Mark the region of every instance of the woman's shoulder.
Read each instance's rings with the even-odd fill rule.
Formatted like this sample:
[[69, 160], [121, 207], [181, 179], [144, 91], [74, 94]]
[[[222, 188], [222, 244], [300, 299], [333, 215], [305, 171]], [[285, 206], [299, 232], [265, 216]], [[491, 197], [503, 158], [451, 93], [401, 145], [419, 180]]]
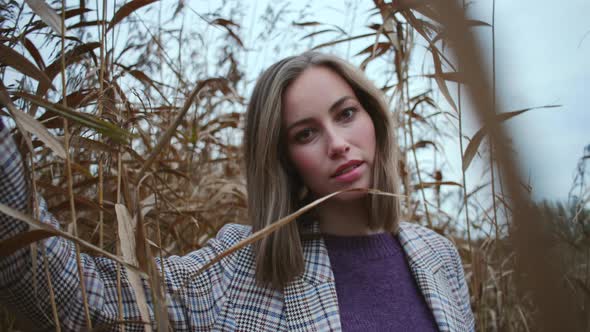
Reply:
[[411, 238], [419, 238], [424, 241], [438, 243], [446, 245], [452, 245], [454, 246], [448, 238], [433, 230], [429, 228], [415, 223], [405, 222], [400, 222], [400, 232], [406, 233], [406, 237]]
[[231, 246], [235, 244], [252, 234], [252, 227], [248, 225], [238, 224], [233, 223], [226, 224], [220, 229], [214, 239], [226, 245]]
[[458, 252], [452, 241], [448, 238], [427, 227], [413, 223], [405, 222], [401, 222], [399, 230], [400, 240], [407, 251], [420, 252], [420, 256], [423, 256], [425, 252], [429, 252], [433, 255], [437, 256], [446, 264], [452, 265], [457, 263]]
[[[246, 225], [236, 224], [224, 224], [216, 235], [208, 240], [202, 248], [180, 256], [174, 255], [166, 257], [165, 261], [168, 269], [175, 269], [184, 271], [187, 273], [201, 269], [204, 265], [208, 264], [213, 260], [222, 255], [229, 249], [251, 234], [251, 227]], [[248, 246], [230, 255], [224, 255], [220, 262], [211, 266], [207, 271], [212, 274], [221, 273], [224, 271], [232, 271], [237, 265], [241, 266], [245, 264], [245, 257], [252, 256], [242, 254], [251, 251], [251, 247]]]

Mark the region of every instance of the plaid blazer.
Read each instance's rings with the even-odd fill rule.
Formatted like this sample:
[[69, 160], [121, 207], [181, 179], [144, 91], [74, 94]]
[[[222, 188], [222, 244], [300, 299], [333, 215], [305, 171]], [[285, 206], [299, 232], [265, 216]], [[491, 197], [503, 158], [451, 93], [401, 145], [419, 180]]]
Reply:
[[[223, 227], [214, 239], [210, 240], [204, 248], [182, 257], [173, 256], [157, 262], [164, 271], [169, 320], [174, 331], [324, 331], [341, 329], [335, 284], [326, 246], [321, 238], [304, 242], [305, 273], [282, 290], [274, 290], [256, 285], [254, 259], [251, 247], [247, 247], [224, 259], [199, 275], [194, 274], [198, 269], [217, 255], [250, 234], [252, 230], [247, 226], [231, 224]], [[53, 237], [38, 243], [37, 250], [22, 249], [7, 257], [0, 257], [0, 301], [24, 315], [42, 330], [54, 330], [45, 261], [54, 291], [60, 326], [67, 331], [84, 330], [85, 320], [73, 243], [61, 238]], [[474, 321], [460, 257], [450, 241], [432, 231], [417, 225], [402, 222], [398, 236], [405, 251], [411, 270], [441, 331], [474, 331]], [[143, 331], [140, 312], [125, 269], [121, 269], [121, 295], [117, 290], [117, 264], [106, 258], [82, 255], [82, 264], [88, 301], [94, 328], [116, 331], [120, 330], [120, 315], [129, 322], [124, 325], [126, 331]], [[28, 192], [19, 155], [8, 133], [0, 121], [0, 202], [26, 212]], [[26, 231], [27, 225], [0, 213], [0, 241]], [[40, 199], [41, 221], [58, 227], [58, 223], [48, 211], [45, 202]], [[148, 285], [144, 283], [152, 321], [154, 317]], [[312, 232], [319, 232], [317, 223], [312, 225]], [[45, 248], [46, 256], [42, 255], [40, 248]]]

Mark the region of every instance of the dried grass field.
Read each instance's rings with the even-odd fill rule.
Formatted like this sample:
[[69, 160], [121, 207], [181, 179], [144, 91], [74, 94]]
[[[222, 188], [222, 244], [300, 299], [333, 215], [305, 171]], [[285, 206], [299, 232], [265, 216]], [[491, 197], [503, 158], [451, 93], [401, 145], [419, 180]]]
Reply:
[[[207, 10], [194, 9], [189, 2], [144, 0], [124, 1], [1, 1], [0, 6], [0, 117], [11, 128], [26, 163], [31, 188], [46, 197], [50, 210], [62, 223], [63, 235], [39, 225], [34, 212], [23, 219], [31, 225], [30, 233], [0, 243], [0, 256], [54, 235], [68, 236], [76, 242], [77, 251], [117, 258], [123, 267], [145, 273], [154, 290], [155, 306], [164, 307], [153, 257], [185, 254], [199, 248], [226, 223], [246, 223], [247, 217], [245, 182], [243, 175], [241, 142], [244, 113], [253, 83], [246, 73], [256, 61], [247, 40], [270, 44], [289, 40], [292, 30], [305, 35], [297, 42], [322, 51], [332, 51], [334, 46], [360, 42], [365, 49], [352, 56], [364, 70], [379, 62], [384, 68], [383, 88], [398, 124], [404, 219], [431, 227], [454, 241], [462, 256], [478, 331], [590, 331], [590, 191], [586, 172], [590, 148], [582, 156], [568, 202], [533, 202], [527, 182], [522, 176], [504, 122], [533, 109], [499, 110], [493, 73], [484, 69], [482, 52], [470, 32], [475, 27], [494, 30], [494, 23], [464, 19], [463, 6], [452, 1], [372, 1], [370, 34], [350, 35], [346, 27], [310, 20], [305, 13], [289, 13], [279, 4], [267, 8], [256, 20], [266, 26], [265, 33], [255, 36], [243, 25], [239, 2], [229, 1]], [[26, 317], [16, 318], [7, 307], [0, 307], [0, 331], [27, 330]], [[485, 165], [486, 185], [474, 187], [466, 175], [475, 160]], [[458, 177], [451, 176], [436, 162], [446, 158], [455, 159], [463, 168]], [[464, 116], [468, 111], [481, 128], [471, 135], [464, 133]], [[414, 73], [417, 54], [428, 58], [433, 66]], [[445, 154], [445, 145], [452, 140], [462, 153], [452, 156]], [[290, 20], [289, 30], [273, 28], [280, 20]], [[158, 316], [159, 326], [166, 329], [166, 317]], [[463, 101], [467, 98], [475, 102], [468, 109]], [[429, 89], [415, 89], [416, 83]]]

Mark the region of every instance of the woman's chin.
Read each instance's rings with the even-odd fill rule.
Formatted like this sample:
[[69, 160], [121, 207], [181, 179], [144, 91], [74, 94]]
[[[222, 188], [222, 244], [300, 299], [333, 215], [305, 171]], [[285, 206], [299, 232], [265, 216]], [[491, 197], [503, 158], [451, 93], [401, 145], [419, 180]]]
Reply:
[[312, 194], [305, 200], [308, 202], [312, 202], [318, 199], [318, 198], [327, 196], [332, 194], [335, 192], [348, 189], [351, 191], [345, 191], [338, 194], [332, 197], [327, 201], [331, 202], [335, 202], [342, 203], [355, 201], [361, 199], [366, 198], [369, 194], [363, 190], [369, 189], [369, 186], [352, 186], [347, 188], [343, 188], [333, 189], [334, 190], [318, 194]]
[[344, 192], [339, 194], [332, 198], [332, 200], [342, 202], [347, 202], [354, 201], [367, 197], [368, 193], [363, 191], [358, 190], [360, 191], [354, 191]]

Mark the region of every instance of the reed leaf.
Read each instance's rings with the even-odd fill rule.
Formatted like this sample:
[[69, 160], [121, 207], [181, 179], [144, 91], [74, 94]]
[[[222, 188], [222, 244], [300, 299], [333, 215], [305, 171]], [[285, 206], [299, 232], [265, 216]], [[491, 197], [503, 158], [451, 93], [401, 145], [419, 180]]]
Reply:
[[73, 48], [60, 56], [46, 68], [45, 72], [47, 76], [51, 79], [55, 78], [61, 71], [62, 61], [65, 62], [65, 66], [67, 67], [81, 60], [82, 56], [86, 54], [95, 57], [93, 50], [100, 47], [100, 43], [96, 42], [90, 42], [77, 45]]
[[[16, 108], [13, 104], [2, 82], [0, 82], [0, 102], [6, 106], [15, 121], [19, 125], [19, 129], [21, 128], [27, 132], [36, 136], [40, 140], [46, 144], [46, 146], [56, 153], [56, 155], [63, 159], [66, 159], [66, 152], [62, 144], [40, 123], [28, 114]], [[30, 148], [32, 153], [32, 145]]]
[[107, 31], [114, 27], [118, 23], [127, 17], [140, 8], [155, 2], [158, 0], [133, 0], [128, 2], [119, 8], [110, 21], [108, 26]]
[[[33, 44], [29, 38], [24, 37], [21, 41], [22, 41], [23, 45], [27, 50], [31, 56], [32, 56], [40, 70], [44, 70], [46, 66], [44, 61], [39, 51], [35, 45]], [[51, 82], [49, 82], [49, 85], [51, 85]]]
[[[122, 264], [128, 268], [138, 273], [142, 276], [146, 277], [145, 273], [136, 266], [129, 263], [115, 255], [114, 255], [83, 240], [66, 232], [56, 229], [49, 225], [41, 222], [22, 212], [0, 203], [0, 212], [1, 212], [11, 217], [24, 222], [28, 225], [31, 231], [38, 230], [44, 231], [45, 233], [39, 233], [39, 238], [43, 234], [47, 237], [55, 236], [59, 236], [71, 241], [79, 245], [102, 255], [112, 260]], [[0, 256], [6, 256], [10, 253], [4, 252], [0, 252]], [[0, 247], [3, 247], [4, 241], [0, 241]]]
[[434, 141], [428, 140], [421, 140], [419, 141], [414, 143], [410, 148], [411, 149], [416, 149], [425, 148], [429, 145], [430, 145], [436, 149], [438, 149], [436, 144]]
[[[13, 68], [18, 71], [36, 80], [40, 83], [53, 88], [51, 80], [44, 72], [39, 69], [21, 54], [15, 51], [11, 48], [0, 43], [0, 63], [8, 66]], [[37, 51], [33, 48], [33, 52]]]
[[[136, 251], [136, 241], [135, 237], [137, 220], [131, 217], [126, 207], [121, 204], [116, 204], [115, 208], [118, 224], [118, 234], [121, 251], [123, 258], [131, 264], [141, 267]], [[134, 292], [142, 321], [146, 322], [150, 321], [149, 309], [142, 281], [139, 274], [132, 270], [128, 269], [129, 282]], [[145, 325], [146, 331], [152, 331], [150, 323]]]
[[442, 73], [425, 75], [425, 77], [437, 79], [438, 78], [440, 78], [446, 81], [451, 81], [457, 83], [465, 84], [466, 83], [464, 78], [462, 74], [458, 72], [440, 72]]
[[213, 25], [217, 25], [223, 27], [232, 38], [233, 39], [237, 42], [239, 46], [243, 48], [244, 46], [243, 42], [242, 41], [238, 35], [232, 30], [231, 26], [238, 27], [240, 26], [232, 21], [226, 19], [218, 18], [209, 23]]
[[[364, 34], [345, 38], [332, 41], [320, 44], [313, 47], [312, 50], [316, 50], [324, 47], [331, 46], [351, 41], [368, 37], [374, 36], [378, 33], [367, 33], [369, 34]], [[384, 31], [384, 33], [390, 32], [392, 31]]]
[[435, 75], [434, 77], [440, 91], [449, 105], [450, 105], [455, 112], [458, 112], [458, 109], [453, 98], [451, 96], [447, 86], [443, 77], [442, 63], [441, 62], [438, 49], [436, 48], [432, 48], [430, 49], [432, 56], [433, 61], [435, 69]]
[[316, 26], [321, 25], [321, 23], [317, 21], [301, 22], [297, 22], [293, 21], [291, 24], [295, 26], [303, 26], [301, 27], [308, 26]]
[[[463, 165], [462, 167], [463, 171], [467, 170], [479, 148], [483, 139], [487, 135], [488, 128], [482, 127], [474, 134], [469, 143], [463, 155]], [[552, 108], [561, 107], [561, 105], [545, 105], [543, 106], [527, 108], [515, 111], [497, 114], [495, 120], [498, 123], [502, 122], [524, 113], [534, 109]]]
[[[26, 30], [23, 34], [23, 35], [27, 35], [31, 33], [32, 32], [39, 30], [47, 26], [47, 24], [42, 20], [40, 21], [36, 21], [31, 24]], [[70, 9], [65, 11], [64, 15], [66, 20], [89, 11], [91, 10], [84, 8], [73, 8], [75, 9]], [[60, 26], [61, 24], [61, 16], [62, 16], [61, 12], [56, 12], [56, 13], [60, 20]]]
[[18, 92], [17, 95], [26, 99], [36, 105], [52, 111], [67, 119], [79, 124], [95, 130], [100, 133], [114, 140], [114, 141], [122, 144], [126, 142], [130, 135], [127, 131], [113, 124], [96, 117], [89, 114], [78, 112], [70, 108], [60, 104], [51, 103], [44, 99], [34, 95], [23, 92]]
[[63, 34], [61, 20], [60, 16], [43, 0], [25, 0], [25, 1], [35, 14], [36, 14], [41, 18], [43, 22], [53, 29], [56, 34], [61, 35]]
[[443, 185], [448, 186], [456, 186], [461, 187], [463, 186], [459, 183], [452, 181], [437, 181], [435, 182], [422, 182], [414, 186], [414, 190], [418, 190], [422, 189], [435, 187], [439, 187]]
[[55, 236], [56, 235], [45, 230], [33, 230], [31, 231], [24, 232], [16, 235], [1, 242], [0, 243], [0, 256], [6, 256], [11, 255], [18, 250], [24, 248], [33, 243], [49, 237]]
[[108, 22], [103, 20], [94, 20], [92, 21], [82, 21], [74, 24], [67, 27], [68, 30], [80, 28], [82, 28], [94, 26], [100, 26], [104, 24], [108, 24]]
[[336, 32], [339, 30], [333, 29], [325, 29], [317, 31], [308, 34], [300, 38], [300, 40], [308, 39], [309, 38], [322, 34], [329, 32]]

